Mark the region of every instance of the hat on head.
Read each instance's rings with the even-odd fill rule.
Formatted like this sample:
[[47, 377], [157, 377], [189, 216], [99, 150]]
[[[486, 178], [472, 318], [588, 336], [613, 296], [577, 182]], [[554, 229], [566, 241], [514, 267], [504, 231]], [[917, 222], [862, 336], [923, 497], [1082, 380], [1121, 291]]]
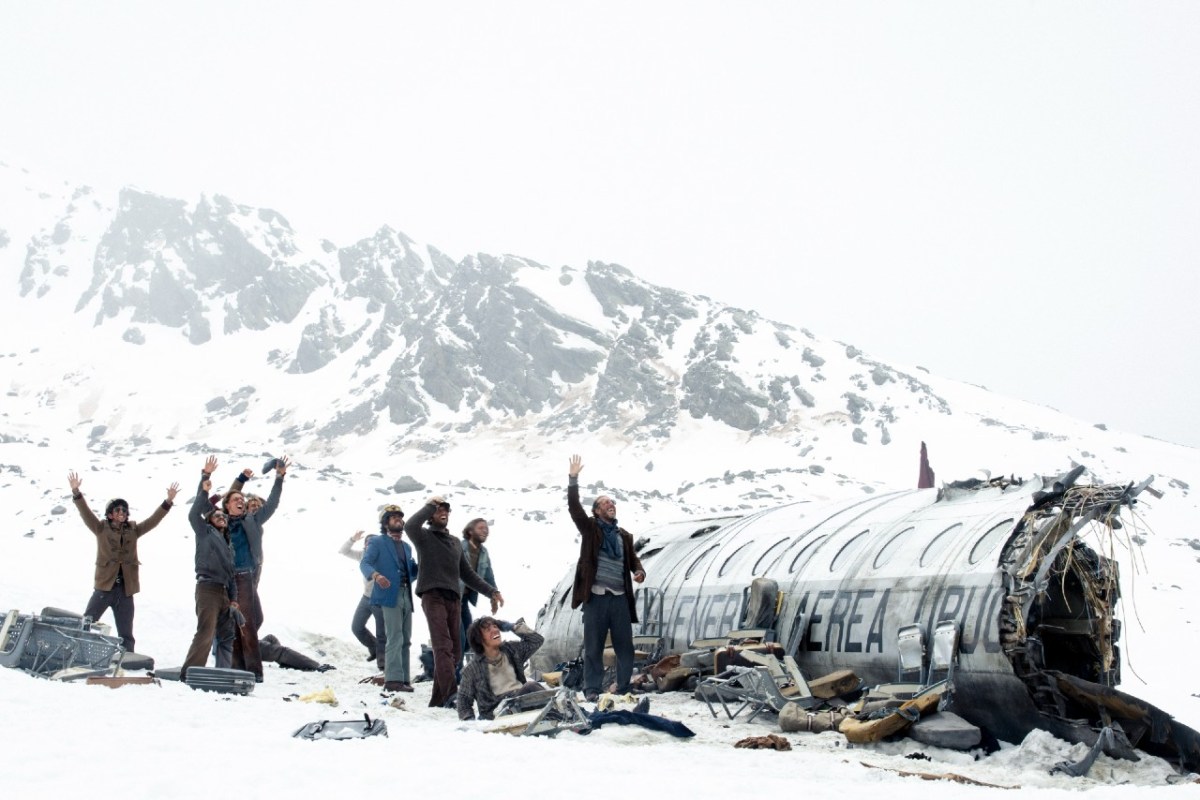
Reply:
[[388, 517], [395, 515], [399, 516], [403, 518], [404, 514], [400, 506], [393, 504], [389, 504], [382, 507], [379, 517], [380, 525], [386, 524]]

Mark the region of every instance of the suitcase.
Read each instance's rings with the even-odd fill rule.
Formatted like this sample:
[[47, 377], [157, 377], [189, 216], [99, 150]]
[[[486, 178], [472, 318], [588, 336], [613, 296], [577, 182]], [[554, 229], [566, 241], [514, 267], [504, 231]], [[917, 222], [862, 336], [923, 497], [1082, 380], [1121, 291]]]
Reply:
[[187, 669], [185, 683], [195, 689], [207, 691], [245, 695], [253, 691], [257, 680], [253, 672], [235, 669], [194, 666]]

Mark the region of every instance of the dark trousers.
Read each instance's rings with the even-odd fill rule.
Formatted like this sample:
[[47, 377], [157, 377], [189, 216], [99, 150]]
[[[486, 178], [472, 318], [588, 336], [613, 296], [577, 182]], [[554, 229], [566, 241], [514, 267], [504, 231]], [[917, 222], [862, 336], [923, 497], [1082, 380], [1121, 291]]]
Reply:
[[460, 633], [460, 654], [456, 666], [456, 678], [460, 678], [463, 665], [463, 661], [464, 655], [469, 651], [467, 640], [467, 632], [473, 619], [470, 605], [464, 598], [460, 602], [461, 610]]
[[633, 645], [632, 624], [627, 599], [624, 595], [604, 594], [592, 594], [583, 606], [584, 638], [584, 692], [600, 692], [604, 671], [603, 659], [606, 639], [611, 633], [612, 646], [616, 655], [616, 693], [628, 692], [633, 666]]
[[259, 597], [258, 590], [262, 572], [262, 565], [260, 564], [254, 568], [253, 575], [253, 582], [255, 590], [255, 615], [253, 619], [247, 618], [253, 624], [256, 635], [261, 629], [264, 619], [261, 601]]
[[135, 609], [134, 597], [125, 595], [123, 583], [117, 582], [109, 591], [95, 590], [88, 602], [84, 615], [97, 622], [106, 610], [112, 609], [117, 631], [127, 652], [135, 652], [135, 641], [133, 635], [133, 621]]
[[427, 621], [434, 658], [433, 689], [429, 707], [442, 707], [456, 691], [455, 668], [461, 656], [461, 644], [460, 631], [461, 617], [460, 602], [457, 595], [446, 590], [434, 589], [424, 593], [421, 598], [422, 607]]
[[205, 582], [197, 582], [195, 595], [197, 622], [197, 629], [181, 669], [181, 680], [186, 678], [187, 669], [192, 666], [204, 666], [215, 635], [226, 636], [230, 635], [227, 629], [231, 626], [232, 622], [229, 612], [230, 603], [227, 591], [223, 585]]
[[[385, 667], [385, 654], [387, 639], [386, 630], [381, 607], [377, 605], [371, 605], [369, 597], [364, 595], [360, 597], [359, 602], [352, 618], [351, 630], [354, 635], [368, 650], [372, 657], [376, 659], [378, 667], [382, 671]], [[374, 618], [375, 634], [373, 635], [366, 625], [369, 618]]]
[[258, 594], [253, 571], [243, 571], [235, 575], [239, 610], [245, 619], [245, 625], [234, 625], [231, 666], [236, 669], [241, 669], [252, 672], [261, 680], [263, 676], [263, 667], [255, 621], [261, 622], [262, 614], [258, 599]]

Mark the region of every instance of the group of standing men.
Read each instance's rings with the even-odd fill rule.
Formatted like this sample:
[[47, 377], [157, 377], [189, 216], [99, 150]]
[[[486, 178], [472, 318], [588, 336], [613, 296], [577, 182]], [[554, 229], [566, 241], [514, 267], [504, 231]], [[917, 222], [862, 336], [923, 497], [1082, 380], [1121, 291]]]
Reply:
[[[492, 615], [503, 605], [485, 545], [490, 529], [485, 519], [474, 519], [464, 528], [461, 540], [449, 533], [450, 505], [442, 496], [432, 496], [407, 521], [400, 506], [386, 505], [379, 517], [381, 536], [368, 536], [359, 567], [366, 582], [352, 628], [384, 670], [386, 691], [412, 691], [409, 654], [414, 596], [419, 597], [429, 630], [434, 662], [431, 707], [444, 706], [455, 697], [468, 632], [477, 654], [499, 654], [501, 626], [489, 616], [471, 627], [471, 610], [480, 595], [490, 599]], [[275, 481], [265, 502], [241, 492], [254, 471], [245, 469], [222, 497], [209, 497], [218, 459], [208, 456], [188, 518], [195, 534], [196, 605], [197, 629], [181, 670], [204, 665], [215, 640], [218, 665], [247, 669], [263, 680], [257, 637], [264, 616], [257, 592], [263, 562], [262, 527], [277, 509], [289, 463], [286, 457], [269, 461], [263, 472], [275, 471]], [[616, 656], [616, 691], [628, 692], [633, 660], [632, 624], [637, 621], [633, 585], [646, 579], [630, 533], [617, 525], [615, 501], [603, 495], [594, 500], [590, 517], [578, 499], [582, 458], [574, 454], [569, 461], [568, 510], [581, 539], [572, 595], [572, 608], [584, 608], [584, 698], [595, 701], [604, 675], [603, 652], [609, 637]], [[74, 502], [85, 523], [98, 539], [93, 593], [85, 613], [94, 620], [111, 607], [127, 651], [133, 649], [133, 596], [139, 591], [137, 541], [161, 522], [172, 506], [179, 487], [173, 482], [163, 503], [141, 524], [129, 520], [129, 503], [117, 498], [107, 504], [104, 521], [92, 514], [80, 490], [80, 477], [72, 471], [68, 476]], [[540, 636], [523, 626], [516, 631], [524, 642], [540, 644]], [[364, 622], [378, 608], [376, 637], [370, 638]], [[353, 557], [352, 544], [362, 536], [360, 530], [340, 550]]]
[[[493, 614], [504, 599], [494, 584], [489, 558], [481, 546], [487, 535], [487, 522], [478, 518], [467, 525], [461, 542], [447, 530], [451, 506], [441, 496], [433, 496], [406, 521], [400, 506], [386, 505], [380, 515], [381, 536], [369, 538], [360, 560], [360, 570], [371, 587], [369, 605], [380, 607], [384, 624], [384, 689], [390, 691], [412, 691], [410, 666], [411, 624], [414, 592], [419, 599], [429, 630], [434, 662], [431, 706], [445, 706], [457, 692], [457, 673], [463, 657], [463, 620], [470, 618], [465, 606], [482, 594], [491, 600]], [[353, 628], [362, 642], [365, 638], [360, 623], [365, 622], [361, 600]], [[473, 537], [479, 548], [472, 548], [472, 532], [479, 529], [484, 532]], [[476, 569], [481, 569], [491, 580], [483, 578]], [[402, 540], [406, 534], [413, 546]]]

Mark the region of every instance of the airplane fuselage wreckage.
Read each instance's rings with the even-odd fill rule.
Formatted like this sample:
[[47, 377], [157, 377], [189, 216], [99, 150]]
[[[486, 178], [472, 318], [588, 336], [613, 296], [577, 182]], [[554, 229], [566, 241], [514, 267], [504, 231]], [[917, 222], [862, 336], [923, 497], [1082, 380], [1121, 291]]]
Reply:
[[[899, 491], [834, 502], [799, 502], [743, 516], [669, 524], [653, 530], [637, 544], [648, 577], [637, 590], [635, 635], [661, 637], [665, 653], [682, 653], [696, 640], [712, 639], [738, 628], [768, 628], [808, 678], [850, 669], [867, 685], [898, 681], [905, 638], [928, 642], [936, 631], [954, 630], [957, 650], [953, 665], [953, 711], [998, 739], [1019, 742], [1035, 727], [1128, 759], [1135, 748], [1163, 757], [1182, 769], [1200, 771], [1200, 735], [1156, 707], [1116, 689], [1120, 676], [1117, 562], [1083, 541], [1085, 535], [1107, 553], [1124, 544], [1137, 495], [1149, 485], [1076, 485], [1083, 467], [1054, 479], [967, 481], [935, 488]], [[545, 670], [579, 655], [583, 615], [570, 607], [573, 570], [560, 582], [539, 614], [538, 628], [547, 638], [534, 663]], [[916, 666], [919, 678], [930, 680], [928, 659]]]

